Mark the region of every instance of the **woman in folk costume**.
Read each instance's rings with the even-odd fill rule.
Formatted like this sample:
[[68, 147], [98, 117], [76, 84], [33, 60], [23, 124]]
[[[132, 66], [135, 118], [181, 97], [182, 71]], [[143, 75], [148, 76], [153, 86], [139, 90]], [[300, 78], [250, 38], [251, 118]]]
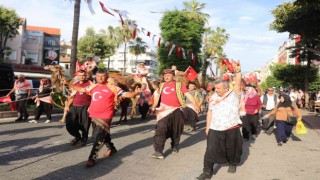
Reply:
[[245, 93], [244, 97], [245, 103], [245, 108], [246, 114], [242, 119], [243, 121], [242, 134], [245, 141], [248, 141], [250, 136], [251, 136], [251, 140], [254, 141], [256, 140], [257, 132], [257, 128], [259, 124], [259, 111], [262, 105], [260, 98], [260, 97], [254, 87], [250, 86], [252, 85], [247, 85], [245, 88]]
[[45, 113], [47, 118], [48, 119], [44, 122], [46, 123], [50, 123], [51, 121], [51, 116], [53, 107], [50, 94], [51, 92], [51, 84], [49, 80], [50, 79], [43, 78], [45, 79], [41, 79], [40, 82], [39, 92], [35, 97], [36, 106], [35, 113], [35, 120], [28, 121], [31, 123], [37, 123], [42, 113]]
[[289, 96], [285, 94], [281, 94], [279, 97], [279, 101], [280, 101], [276, 108], [275, 108], [269, 113], [264, 116], [264, 118], [268, 118], [272, 115], [276, 114], [276, 137], [278, 145], [278, 146], [282, 146], [282, 143], [286, 143], [292, 132], [293, 125], [288, 124], [287, 121], [288, 115], [292, 116], [295, 115], [297, 116], [297, 120], [300, 121], [302, 120], [302, 116], [300, 111], [295, 102], [292, 102]]

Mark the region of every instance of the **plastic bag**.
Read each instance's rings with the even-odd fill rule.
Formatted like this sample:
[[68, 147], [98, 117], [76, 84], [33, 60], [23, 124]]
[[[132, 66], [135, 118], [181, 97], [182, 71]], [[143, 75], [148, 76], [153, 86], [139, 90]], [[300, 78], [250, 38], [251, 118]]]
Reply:
[[302, 121], [298, 121], [296, 125], [296, 129], [294, 130], [296, 130], [296, 134], [298, 135], [302, 135], [307, 134], [307, 129], [304, 125]]

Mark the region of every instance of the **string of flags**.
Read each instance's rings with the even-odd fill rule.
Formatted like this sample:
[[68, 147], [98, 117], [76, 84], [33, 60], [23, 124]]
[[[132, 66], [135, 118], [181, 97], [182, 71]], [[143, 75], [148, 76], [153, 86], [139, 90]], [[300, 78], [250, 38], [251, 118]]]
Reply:
[[[130, 27], [133, 29], [133, 33], [132, 36], [135, 40], [136, 37], [138, 26], [137, 24], [133, 22], [128, 18], [128, 14], [130, 14], [125, 10], [120, 10], [112, 8], [105, 6], [102, 2], [99, 1], [102, 11], [110, 15], [115, 16], [115, 14], [110, 11], [111, 10], [119, 15], [120, 20], [122, 24], [123, 27], [124, 25], [124, 19], [127, 19]], [[181, 58], [185, 60], [187, 59], [186, 52], [189, 52], [188, 56], [191, 57], [192, 63], [194, 66], [196, 63], [197, 59], [197, 55], [194, 53], [190, 51], [186, 51], [183, 47], [180, 46], [175, 44], [168, 41], [165, 41], [165, 47], [168, 47], [168, 56], [170, 56], [176, 48], [176, 54], [179, 59]], [[158, 48], [160, 48], [161, 43], [163, 40], [162, 38], [155, 34], [154, 34], [142, 27], [140, 28], [142, 33], [149, 37], [152, 35], [152, 41], [154, 45], [156, 41], [157, 43]], [[92, 4], [92, 0], [87, 0], [91, 2]], [[157, 41], [154, 39], [158, 38]], [[109, 11], [108, 8], [110, 9]]]

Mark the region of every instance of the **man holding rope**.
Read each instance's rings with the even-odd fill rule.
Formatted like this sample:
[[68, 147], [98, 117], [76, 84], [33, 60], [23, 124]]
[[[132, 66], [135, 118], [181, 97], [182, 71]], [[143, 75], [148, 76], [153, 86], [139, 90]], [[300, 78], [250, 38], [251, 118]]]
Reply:
[[15, 98], [16, 106], [18, 114], [19, 117], [14, 121], [18, 122], [23, 121], [27, 121], [29, 116], [28, 111], [27, 113], [26, 105], [27, 99], [29, 99], [31, 92], [31, 86], [29, 82], [25, 79], [24, 75], [20, 74], [19, 76], [18, 74], [18, 79], [15, 81], [14, 86], [11, 90], [7, 95], [8, 96], [10, 96], [14, 91], [15, 93]]

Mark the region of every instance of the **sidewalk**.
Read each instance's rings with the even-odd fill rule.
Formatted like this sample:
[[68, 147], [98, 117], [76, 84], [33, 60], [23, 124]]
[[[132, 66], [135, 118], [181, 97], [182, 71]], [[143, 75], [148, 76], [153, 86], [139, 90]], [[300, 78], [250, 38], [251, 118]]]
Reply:
[[[0, 121], [3, 118], [18, 117], [18, 112], [16, 111], [0, 111]], [[63, 109], [58, 108], [54, 108], [52, 112], [52, 114], [54, 114], [63, 113]], [[28, 112], [30, 116], [34, 116], [34, 110], [29, 110]]]
[[310, 129], [311, 129], [315, 130], [319, 135], [320, 133], [320, 118], [319, 113], [315, 112], [310, 112], [306, 110], [301, 110], [302, 116], [303, 116], [303, 120], [304, 124], [308, 125]]

